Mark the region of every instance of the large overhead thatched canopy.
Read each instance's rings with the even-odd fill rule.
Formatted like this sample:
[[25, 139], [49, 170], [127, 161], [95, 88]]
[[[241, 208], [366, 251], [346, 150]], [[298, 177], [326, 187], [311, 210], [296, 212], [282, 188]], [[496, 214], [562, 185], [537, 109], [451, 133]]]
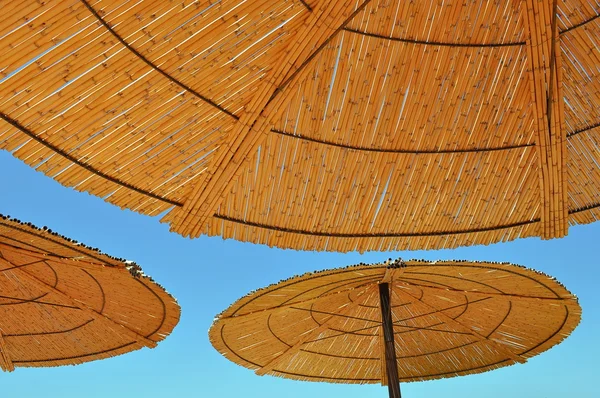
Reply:
[[340, 383], [388, 383], [386, 360], [385, 328], [380, 291], [382, 286], [389, 290], [388, 309], [390, 313], [392, 342], [395, 350], [393, 368], [401, 382], [419, 381], [479, 373], [522, 362], [551, 348], [569, 335], [580, 321], [581, 309], [575, 297], [553, 278], [529, 269], [508, 264], [460, 261], [408, 261], [395, 268], [384, 264], [360, 265], [297, 276], [259, 290], [240, 299], [219, 315], [209, 332], [211, 342], [218, 351], [235, 363], [254, 370], [260, 375], [266, 374], [300, 380]]
[[107, 358], [147, 347], [153, 348], [172, 332], [179, 319], [180, 309], [175, 299], [140, 271], [139, 266], [104, 254], [45, 229], [40, 229], [0, 215], [0, 369], [11, 372], [16, 367], [41, 367], [78, 364], [89, 361]]
[[72, 2], [2, 1], [0, 24], [0, 147], [65, 185], [97, 195], [114, 204], [150, 215], [162, 214], [173, 230], [185, 236], [216, 235], [284, 247], [338, 251], [433, 248], [488, 243], [528, 236], [564, 237], [570, 224], [590, 223], [600, 216], [600, 181], [598, 137], [600, 118], [600, 21], [598, 4], [581, 0], [448, 1], [444, 2], [372, 0], [180, 1], [81, 0]]

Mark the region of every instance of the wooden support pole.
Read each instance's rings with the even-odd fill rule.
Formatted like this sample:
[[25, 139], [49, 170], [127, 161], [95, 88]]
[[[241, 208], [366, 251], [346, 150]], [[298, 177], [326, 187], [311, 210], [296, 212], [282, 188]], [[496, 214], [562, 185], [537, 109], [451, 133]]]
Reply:
[[390, 398], [399, 398], [401, 397], [395, 349], [394, 342], [393, 323], [391, 315], [391, 310], [389, 284], [387, 283], [381, 283], [379, 286], [380, 301], [382, 318], [382, 327], [383, 331], [385, 352], [384, 352], [386, 367], [387, 383]]

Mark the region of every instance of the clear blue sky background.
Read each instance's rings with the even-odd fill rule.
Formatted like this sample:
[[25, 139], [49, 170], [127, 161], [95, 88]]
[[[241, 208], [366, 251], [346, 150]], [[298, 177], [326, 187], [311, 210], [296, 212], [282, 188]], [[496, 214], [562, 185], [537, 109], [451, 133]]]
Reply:
[[560, 240], [543, 241], [537, 238], [523, 239], [509, 243], [439, 251], [348, 254], [307, 252], [273, 249], [265, 246], [207, 237], [191, 240], [169, 232], [167, 226], [153, 218], [117, 208], [95, 197], [66, 188], [30, 168], [6, 152], [0, 151], [0, 212], [56, 231], [116, 256], [134, 260], [178, 299], [182, 309], [182, 318], [172, 335], [153, 350], [145, 349], [122, 356], [72, 367], [47, 368], [18, 368], [14, 373], [0, 373], [0, 398], [7, 398], [156, 397], [251, 397], [270, 398], [301, 397], [387, 398], [387, 388], [375, 385], [341, 385], [293, 381], [269, 376], [259, 377], [249, 370], [231, 363], [214, 350], [208, 341], [207, 332], [215, 316], [238, 298], [252, 290], [304, 272], [343, 266], [360, 262], [378, 262], [389, 257], [507, 261], [537, 269], [554, 276], [579, 297], [583, 312], [583, 322], [565, 342], [525, 363], [477, 375], [401, 385], [404, 398], [441, 397], [526, 397], [530, 398], [577, 397], [599, 397], [598, 379], [600, 354], [600, 301], [598, 285], [600, 278], [600, 223], [570, 228], [568, 237]]

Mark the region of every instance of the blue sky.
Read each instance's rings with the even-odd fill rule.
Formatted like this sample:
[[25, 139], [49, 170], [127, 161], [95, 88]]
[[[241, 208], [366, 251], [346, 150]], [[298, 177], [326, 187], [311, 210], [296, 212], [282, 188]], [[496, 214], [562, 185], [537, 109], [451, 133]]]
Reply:
[[531, 238], [508, 243], [438, 251], [347, 253], [321, 253], [274, 249], [264, 246], [206, 237], [190, 240], [169, 232], [168, 227], [153, 218], [117, 208], [95, 197], [66, 188], [30, 168], [6, 152], [0, 151], [0, 212], [40, 226], [45, 225], [62, 234], [101, 249], [108, 254], [134, 260], [178, 299], [182, 309], [181, 321], [172, 334], [154, 350], [145, 349], [114, 358], [71, 367], [47, 368], [18, 368], [14, 373], [0, 373], [0, 398], [44, 397], [49, 398], [112, 397], [244, 397], [248, 398], [303, 397], [386, 398], [388, 393], [385, 387], [301, 382], [267, 376], [259, 377], [249, 370], [231, 363], [214, 350], [208, 341], [207, 332], [215, 316], [238, 298], [252, 290], [304, 272], [343, 266], [360, 262], [378, 262], [391, 257], [435, 259], [463, 259], [487, 261], [506, 261], [534, 268], [554, 276], [579, 297], [584, 319], [571, 336], [561, 344], [523, 364], [477, 375], [401, 385], [404, 398], [416, 398], [437, 396], [469, 398], [479, 397], [596, 397], [600, 343], [597, 336], [600, 324], [600, 302], [597, 285], [600, 280], [599, 241], [600, 223], [572, 227], [565, 239], [547, 241]]

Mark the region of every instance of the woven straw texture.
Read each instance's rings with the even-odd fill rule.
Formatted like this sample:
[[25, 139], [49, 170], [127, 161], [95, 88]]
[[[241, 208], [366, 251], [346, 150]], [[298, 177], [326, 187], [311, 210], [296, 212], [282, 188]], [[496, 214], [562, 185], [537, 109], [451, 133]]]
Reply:
[[400, 268], [390, 268], [382, 264], [354, 266], [295, 277], [250, 294], [235, 303], [218, 317], [209, 332], [210, 339], [215, 348], [231, 361], [264, 374], [301, 380], [340, 383], [386, 383], [386, 378], [378, 284], [386, 281], [390, 287], [390, 299], [399, 381], [409, 382], [479, 373], [520, 362], [551, 348], [569, 335], [580, 321], [581, 310], [576, 298], [553, 278], [525, 268], [509, 264], [445, 261], [432, 262], [408, 261]]
[[584, 0], [431, 1], [349, 0], [213, 0], [209, 1], [121, 0], [0, 0], [0, 147], [64, 185], [96, 195], [118, 206], [150, 215], [159, 215], [183, 236], [216, 235], [286, 248], [340, 251], [431, 249], [490, 243], [531, 236], [563, 237], [570, 225], [594, 222], [600, 215], [600, 74], [600, 5]]
[[60, 236], [5, 217], [0, 216], [0, 369], [11, 372], [16, 367], [42, 367], [79, 364], [84, 362], [112, 357], [145, 347], [153, 348], [171, 332], [179, 320], [180, 309], [175, 299], [162, 288], [143, 274], [137, 265], [123, 262]]

